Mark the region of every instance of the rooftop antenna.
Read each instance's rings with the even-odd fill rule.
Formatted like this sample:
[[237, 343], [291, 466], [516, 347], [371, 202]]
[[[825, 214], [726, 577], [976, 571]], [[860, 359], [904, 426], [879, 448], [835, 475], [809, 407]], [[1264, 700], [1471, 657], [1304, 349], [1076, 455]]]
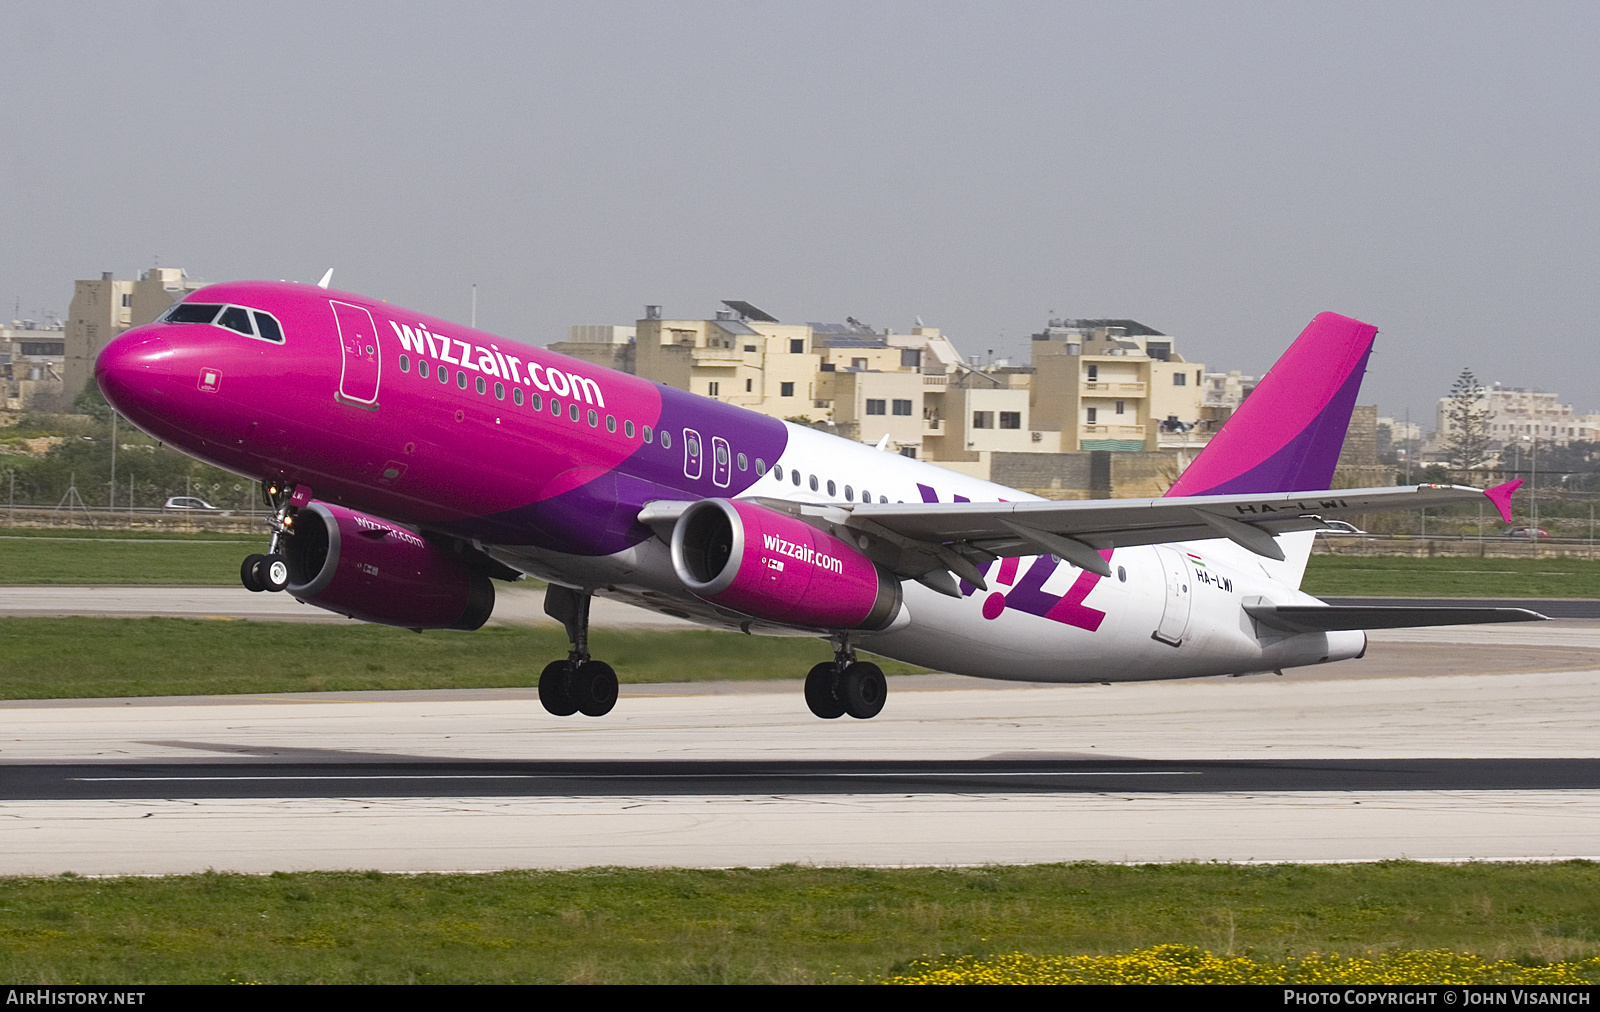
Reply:
[[475, 330], [476, 326], [477, 284], [471, 285], [471, 308], [470, 327]]
[[318, 287], [325, 289], [329, 287], [334, 270], [331, 266], [325, 273], [317, 284]]

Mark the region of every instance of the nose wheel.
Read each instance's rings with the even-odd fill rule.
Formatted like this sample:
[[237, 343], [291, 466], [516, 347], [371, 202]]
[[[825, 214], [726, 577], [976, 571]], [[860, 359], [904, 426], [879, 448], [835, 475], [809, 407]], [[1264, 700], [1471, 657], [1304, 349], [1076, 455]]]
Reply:
[[846, 714], [859, 719], [869, 719], [881, 712], [887, 697], [887, 684], [881, 668], [870, 662], [858, 661], [846, 642], [833, 662], [820, 663], [813, 667], [806, 677], [804, 695], [808, 707], [818, 718], [835, 719]]
[[241, 566], [241, 581], [246, 589], [255, 592], [271, 591], [278, 592], [285, 589], [289, 581], [289, 571], [287, 562], [282, 555], [274, 553], [266, 555], [254, 554], [246, 557]]
[[262, 482], [262, 492], [267, 504], [273, 508], [274, 514], [267, 522], [273, 531], [268, 554], [251, 554], [243, 560], [240, 571], [241, 583], [250, 592], [281, 592], [287, 587], [290, 577], [289, 565], [283, 553], [288, 538], [292, 536], [297, 502], [310, 501], [310, 490], [302, 486], [291, 487], [285, 482]]

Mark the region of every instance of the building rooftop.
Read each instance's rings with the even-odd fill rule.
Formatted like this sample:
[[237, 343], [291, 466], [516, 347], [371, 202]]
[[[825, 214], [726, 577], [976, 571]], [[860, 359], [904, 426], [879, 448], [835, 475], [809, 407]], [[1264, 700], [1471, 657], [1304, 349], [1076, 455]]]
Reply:
[[1120, 328], [1127, 337], [1167, 337], [1164, 333], [1131, 319], [1090, 319], [1086, 318], [1074, 319], [1055, 318], [1048, 321], [1046, 330], [1032, 336], [1034, 340], [1052, 340], [1051, 331], [1065, 329], [1088, 331], [1101, 329]]

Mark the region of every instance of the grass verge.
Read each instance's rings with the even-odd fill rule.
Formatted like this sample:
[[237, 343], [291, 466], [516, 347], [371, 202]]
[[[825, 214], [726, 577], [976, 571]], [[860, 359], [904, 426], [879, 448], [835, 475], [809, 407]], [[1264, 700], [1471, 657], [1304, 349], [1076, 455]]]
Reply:
[[[388, 627], [354, 623], [338, 625], [160, 618], [0, 618], [0, 698], [50, 698], [532, 686], [545, 664], [568, 654], [566, 635], [558, 629], [487, 627], [471, 633], [436, 631], [419, 634]], [[820, 639], [746, 636], [724, 632], [624, 632], [593, 630], [590, 640], [592, 654], [611, 663], [624, 683], [734, 679], [802, 678], [812, 665], [832, 657], [830, 647]], [[887, 674], [916, 673], [924, 669], [886, 659], [878, 660]]]
[[1535, 597], [1580, 598], [1600, 597], [1600, 562], [1568, 558], [1532, 559], [1452, 558], [1416, 558], [1369, 556], [1318, 556], [1311, 557], [1301, 589], [1318, 596], [1477, 597]]
[[1348, 865], [1067, 865], [942, 869], [592, 870], [408, 876], [373, 873], [211, 874], [165, 878], [0, 880], [0, 977], [14, 982], [225, 983], [595, 982], [657, 983], [853, 982], [918, 971], [917, 959], [970, 957], [979, 961], [1009, 953], [1112, 955], [1173, 944], [1269, 963], [1320, 954], [1369, 957], [1409, 950], [1446, 950], [1530, 967], [1600, 955], [1600, 867], [1593, 863], [1447, 865], [1391, 862]]
[[244, 538], [215, 534], [197, 535], [111, 531], [71, 531], [24, 529], [0, 529], [0, 585], [226, 585], [238, 583], [240, 563], [247, 554], [265, 551], [266, 537]]

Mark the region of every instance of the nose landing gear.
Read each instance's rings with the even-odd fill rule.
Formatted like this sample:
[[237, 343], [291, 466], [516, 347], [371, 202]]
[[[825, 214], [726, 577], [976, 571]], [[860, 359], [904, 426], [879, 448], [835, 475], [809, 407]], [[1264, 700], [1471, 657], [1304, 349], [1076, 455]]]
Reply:
[[241, 581], [247, 590], [254, 592], [270, 591], [275, 592], [284, 590], [289, 580], [288, 564], [281, 554], [274, 553], [266, 555], [253, 554], [246, 557], [241, 566]]
[[808, 673], [805, 683], [805, 700], [812, 713], [822, 719], [835, 719], [845, 714], [860, 719], [869, 719], [881, 712], [887, 696], [887, 684], [881, 668], [870, 662], [858, 661], [846, 637], [841, 637], [836, 643], [836, 657], [834, 661], [817, 664]]
[[279, 592], [285, 589], [290, 579], [289, 565], [283, 551], [287, 538], [293, 535], [293, 525], [297, 508], [310, 500], [310, 490], [304, 486], [290, 486], [282, 482], [263, 482], [262, 491], [268, 505], [274, 508], [274, 514], [268, 521], [272, 534], [268, 555], [254, 554], [247, 556], [240, 566], [241, 584], [251, 592]]
[[587, 638], [591, 594], [551, 583], [546, 589], [545, 612], [564, 624], [573, 647], [567, 659], [552, 662], [542, 671], [538, 685], [540, 701], [547, 711], [556, 716], [569, 716], [576, 712], [593, 717], [603, 716], [614, 707], [619, 693], [617, 677], [611, 666], [589, 657]]

